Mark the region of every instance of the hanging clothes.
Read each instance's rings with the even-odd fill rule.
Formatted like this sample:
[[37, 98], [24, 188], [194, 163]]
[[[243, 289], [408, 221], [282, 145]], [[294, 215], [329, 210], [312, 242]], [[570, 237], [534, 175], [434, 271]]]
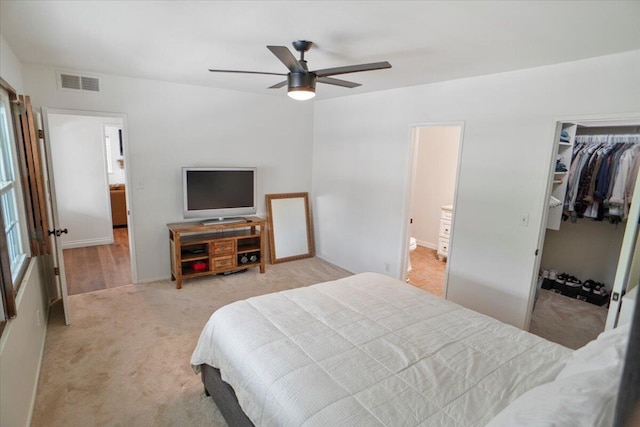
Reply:
[[599, 220], [607, 218], [614, 223], [627, 218], [635, 185], [637, 173], [640, 168], [640, 135], [581, 135], [576, 137], [571, 163], [568, 173], [567, 189], [564, 205], [564, 212], [573, 222], [577, 218], [587, 217]]

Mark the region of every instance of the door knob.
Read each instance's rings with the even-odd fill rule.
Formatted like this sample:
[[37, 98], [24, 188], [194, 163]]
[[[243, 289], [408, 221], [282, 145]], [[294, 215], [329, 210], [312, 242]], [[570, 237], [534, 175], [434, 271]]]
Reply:
[[48, 230], [48, 235], [56, 234], [56, 237], [60, 237], [62, 233], [66, 234], [68, 233], [68, 229], [66, 228], [64, 229], [60, 229]]

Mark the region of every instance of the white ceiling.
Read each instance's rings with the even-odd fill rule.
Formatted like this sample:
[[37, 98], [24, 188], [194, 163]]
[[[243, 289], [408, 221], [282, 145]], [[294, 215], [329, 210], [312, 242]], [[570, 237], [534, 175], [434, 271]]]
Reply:
[[265, 45], [284, 45], [292, 49], [290, 42], [296, 39], [312, 40], [316, 45], [306, 56], [310, 70], [386, 60], [392, 64], [393, 69], [359, 73], [337, 77], [361, 83], [362, 87], [351, 89], [318, 84], [316, 99], [321, 99], [520, 69], [640, 49], [640, 1], [252, 1], [2, 1], [0, 5], [0, 32], [22, 62], [52, 65], [60, 69], [162, 80], [284, 96], [285, 89], [265, 89], [281, 80], [278, 76], [218, 74], [207, 72], [208, 68], [234, 69], [273, 72], [288, 72]]

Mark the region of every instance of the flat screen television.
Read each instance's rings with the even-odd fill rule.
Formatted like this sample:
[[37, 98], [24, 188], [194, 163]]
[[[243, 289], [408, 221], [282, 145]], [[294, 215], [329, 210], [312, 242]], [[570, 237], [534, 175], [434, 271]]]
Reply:
[[185, 218], [201, 218], [206, 219], [205, 223], [227, 222], [235, 220], [244, 215], [254, 215], [257, 210], [257, 169], [253, 167], [182, 167], [183, 193], [183, 212]]

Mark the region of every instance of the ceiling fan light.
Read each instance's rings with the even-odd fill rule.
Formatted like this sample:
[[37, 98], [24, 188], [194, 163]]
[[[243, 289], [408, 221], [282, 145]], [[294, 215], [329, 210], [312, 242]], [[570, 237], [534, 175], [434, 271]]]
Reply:
[[290, 88], [287, 93], [290, 98], [300, 101], [303, 101], [311, 99], [315, 96], [315, 91], [311, 88]]
[[309, 100], [315, 96], [315, 79], [316, 77], [314, 73], [307, 72], [303, 73], [296, 73], [292, 72], [288, 74], [288, 96], [296, 100]]

